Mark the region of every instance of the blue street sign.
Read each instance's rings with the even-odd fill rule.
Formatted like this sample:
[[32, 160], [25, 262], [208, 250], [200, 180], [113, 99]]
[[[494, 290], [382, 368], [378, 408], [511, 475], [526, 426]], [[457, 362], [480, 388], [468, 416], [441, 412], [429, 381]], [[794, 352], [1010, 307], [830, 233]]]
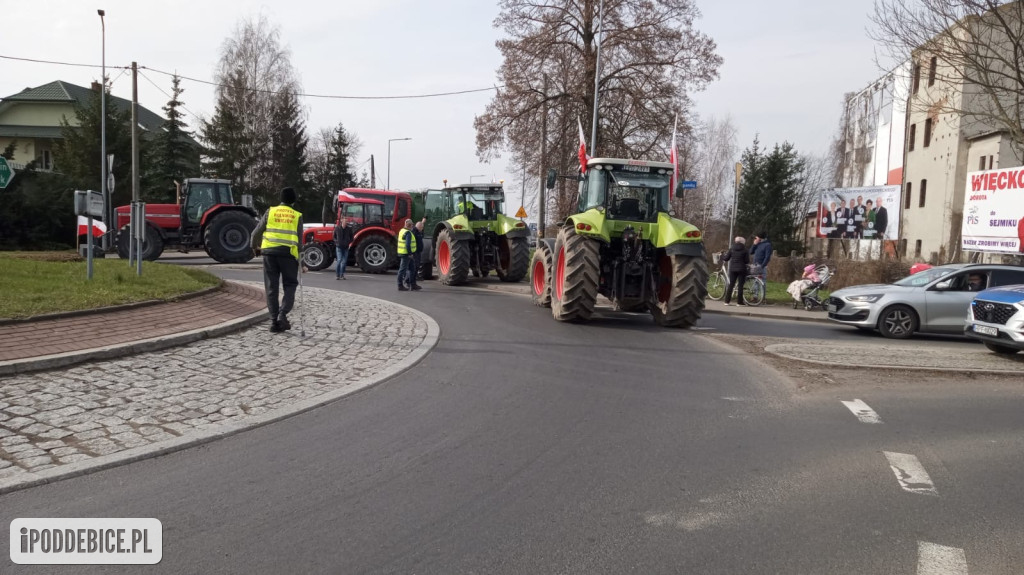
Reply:
[[683, 189], [696, 189], [697, 187], [697, 181], [684, 181], [682, 182], [683, 186]]

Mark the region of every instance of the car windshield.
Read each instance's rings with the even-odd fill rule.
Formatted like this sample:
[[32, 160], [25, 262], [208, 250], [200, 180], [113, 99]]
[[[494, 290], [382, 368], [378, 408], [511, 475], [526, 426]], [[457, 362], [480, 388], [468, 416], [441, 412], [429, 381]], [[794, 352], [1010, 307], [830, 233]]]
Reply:
[[960, 268], [952, 267], [936, 267], [913, 274], [895, 282], [894, 285], [908, 287], [917, 287], [926, 285], [947, 275], [955, 272]]

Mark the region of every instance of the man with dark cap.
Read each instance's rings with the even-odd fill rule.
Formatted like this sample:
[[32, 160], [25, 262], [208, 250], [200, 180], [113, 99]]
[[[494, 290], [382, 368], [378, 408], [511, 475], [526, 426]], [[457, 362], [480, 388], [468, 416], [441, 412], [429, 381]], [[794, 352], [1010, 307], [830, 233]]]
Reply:
[[[281, 204], [270, 208], [261, 218], [251, 236], [251, 246], [255, 252], [263, 258], [265, 288], [268, 308], [272, 321], [270, 332], [277, 333], [291, 328], [287, 315], [293, 307], [295, 293], [298, 282], [301, 246], [302, 214], [293, 208], [298, 197], [292, 187], [286, 187], [280, 193]], [[283, 284], [284, 292], [282, 302], [278, 302], [279, 284]]]
[[772, 256], [772, 245], [767, 236], [767, 232], [763, 231], [755, 235], [754, 247], [751, 253], [751, 261], [757, 268], [757, 275], [763, 275]]

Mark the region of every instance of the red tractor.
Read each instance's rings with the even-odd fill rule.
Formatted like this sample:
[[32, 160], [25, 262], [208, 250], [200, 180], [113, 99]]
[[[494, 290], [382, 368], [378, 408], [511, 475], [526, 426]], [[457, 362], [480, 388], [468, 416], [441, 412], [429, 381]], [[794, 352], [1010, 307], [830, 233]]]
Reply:
[[[166, 247], [174, 247], [186, 254], [190, 248], [203, 248], [210, 257], [221, 263], [244, 263], [255, 257], [250, 247], [250, 237], [257, 221], [255, 210], [234, 204], [230, 180], [222, 180], [191, 178], [185, 180], [176, 204], [145, 204], [146, 229], [142, 247], [142, 259], [150, 261], [156, 260]], [[120, 258], [128, 258], [131, 238], [130, 222], [130, 206], [121, 206], [116, 209], [116, 220], [118, 228], [117, 250]]]
[[[350, 258], [363, 272], [377, 274], [382, 273], [395, 266], [397, 261], [397, 234], [403, 226], [406, 219], [413, 219], [414, 197], [408, 193], [358, 188], [347, 188], [339, 193], [335, 201], [337, 219], [344, 217], [357, 223], [357, 231], [349, 250]], [[327, 268], [334, 262], [336, 255], [333, 239], [334, 223], [307, 227], [304, 231], [302, 261], [309, 269], [314, 271]]]

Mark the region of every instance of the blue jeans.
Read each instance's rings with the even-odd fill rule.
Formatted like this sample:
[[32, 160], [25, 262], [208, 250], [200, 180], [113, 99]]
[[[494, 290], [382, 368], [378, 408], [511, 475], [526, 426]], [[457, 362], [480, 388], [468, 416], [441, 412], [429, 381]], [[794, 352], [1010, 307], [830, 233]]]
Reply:
[[411, 284], [412, 262], [412, 255], [399, 255], [400, 263], [397, 281], [400, 287], [404, 285]]
[[345, 273], [349, 252], [349, 247], [344, 248], [336, 246], [336, 273], [337, 277], [342, 277]]

